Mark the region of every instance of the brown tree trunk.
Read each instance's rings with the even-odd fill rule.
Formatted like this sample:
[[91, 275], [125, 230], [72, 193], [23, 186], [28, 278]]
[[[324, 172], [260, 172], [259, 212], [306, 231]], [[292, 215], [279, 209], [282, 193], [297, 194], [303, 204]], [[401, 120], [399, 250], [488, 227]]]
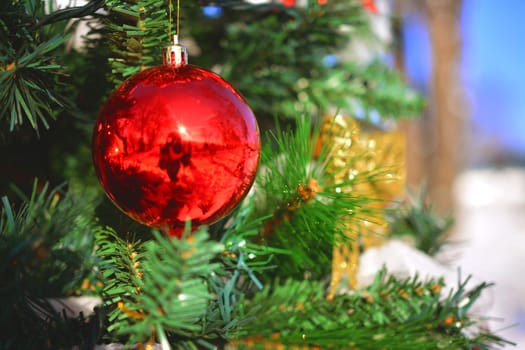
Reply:
[[428, 171], [428, 179], [430, 195], [438, 210], [442, 211], [454, 208], [453, 191], [454, 181], [459, 171], [462, 158], [464, 128], [463, 123], [465, 111], [459, 73], [459, 67], [461, 48], [459, 22], [462, 0], [425, 0], [425, 7], [432, 46], [432, 58], [433, 66], [430, 101], [430, 117], [432, 126], [424, 139], [430, 140], [430, 147], [435, 147]]
[[[428, 184], [429, 200], [441, 213], [454, 209], [453, 188], [454, 180], [460, 169], [463, 156], [464, 117], [466, 112], [459, 74], [461, 47], [459, 20], [462, 0], [397, 0], [395, 9], [398, 19], [402, 21], [405, 13], [409, 10], [419, 12], [426, 20], [432, 51], [432, 74], [430, 84], [430, 94], [427, 98], [428, 107], [423, 116], [418, 119], [402, 123], [401, 127], [407, 136], [407, 182], [412, 187], [418, 187], [424, 183]], [[403, 42], [399, 41], [396, 56], [397, 69], [404, 71]], [[397, 40], [401, 40], [401, 21], [397, 28]]]

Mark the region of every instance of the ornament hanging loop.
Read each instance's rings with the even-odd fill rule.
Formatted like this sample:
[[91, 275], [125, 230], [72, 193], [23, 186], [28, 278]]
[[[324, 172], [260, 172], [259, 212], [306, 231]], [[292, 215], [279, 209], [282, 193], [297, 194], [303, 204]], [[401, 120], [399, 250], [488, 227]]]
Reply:
[[170, 46], [165, 47], [163, 54], [163, 63], [166, 65], [177, 66], [186, 65], [188, 62], [188, 58], [186, 48], [185, 46], [179, 44], [179, 33], [180, 11], [180, 0], [177, 0], [177, 6], [176, 29], [176, 34], [172, 36], [171, 34], [172, 22], [172, 2], [173, 1], [169, 0], [168, 6], [169, 18], [169, 24], [168, 31], [171, 42]]
[[172, 36], [172, 41], [171, 45], [166, 47], [164, 51], [163, 59], [163, 63], [167, 65], [179, 66], [187, 64], [188, 60], [187, 51], [185, 46], [179, 44], [178, 33]]

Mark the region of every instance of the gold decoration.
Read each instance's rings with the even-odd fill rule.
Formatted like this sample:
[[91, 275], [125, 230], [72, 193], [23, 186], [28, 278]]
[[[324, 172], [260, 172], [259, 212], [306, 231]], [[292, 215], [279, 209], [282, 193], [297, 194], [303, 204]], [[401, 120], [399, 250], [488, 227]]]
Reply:
[[328, 149], [328, 161], [326, 170], [329, 177], [327, 182], [336, 186], [336, 191], [343, 192], [366, 199], [366, 205], [358, 211], [344, 217], [342, 226], [351, 242], [338, 245], [334, 247], [332, 264], [332, 274], [328, 298], [332, 299], [341, 281], [346, 274], [350, 288], [355, 288], [358, 265], [360, 246], [364, 249], [381, 244], [384, 236], [387, 231], [387, 223], [383, 213], [384, 208], [389, 205], [392, 200], [403, 192], [406, 177], [405, 164], [405, 141], [403, 135], [397, 132], [387, 132], [375, 130], [361, 130], [360, 125], [353, 118], [339, 116], [333, 117], [326, 117], [323, 122], [317, 148], [317, 155], [324, 148]]

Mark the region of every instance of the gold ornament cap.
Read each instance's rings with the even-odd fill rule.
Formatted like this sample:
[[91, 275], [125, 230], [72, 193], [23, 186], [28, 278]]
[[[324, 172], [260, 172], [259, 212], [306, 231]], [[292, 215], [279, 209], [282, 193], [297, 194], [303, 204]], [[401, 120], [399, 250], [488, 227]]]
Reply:
[[172, 44], [166, 47], [164, 51], [163, 58], [163, 63], [167, 65], [171, 65], [178, 66], [184, 65], [188, 63], [188, 58], [187, 51], [185, 46], [179, 44], [178, 34], [174, 34], [172, 40]]

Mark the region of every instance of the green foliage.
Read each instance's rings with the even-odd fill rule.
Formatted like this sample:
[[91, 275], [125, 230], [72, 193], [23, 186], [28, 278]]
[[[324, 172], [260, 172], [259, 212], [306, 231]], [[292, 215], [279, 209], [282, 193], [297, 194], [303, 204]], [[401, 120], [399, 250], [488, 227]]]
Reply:
[[0, 72], [0, 100], [1, 104], [0, 119], [9, 118], [9, 130], [12, 131], [23, 124], [25, 118], [34, 130], [38, 131], [40, 122], [47, 130], [49, 126], [48, 119], [53, 117], [53, 106], [64, 107], [65, 101], [56, 91], [48, 88], [58, 83], [56, 77], [62, 67], [60, 65], [51, 63], [51, 53], [66, 40], [66, 36], [56, 36], [28, 50], [24, 54], [17, 57], [8, 56], [0, 57], [0, 64], [7, 68]]
[[69, 9], [56, 12], [50, 15], [46, 15], [46, 10], [50, 12], [55, 11], [50, 4], [47, 10], [42, 0], [17, 0], [13, 1], [4, 1], [0, 7], [0, 119], [9, 119], [9, 130], [12, 131], [20, 127], [27, 121], [34, 130], [38, 133], [40, 127], [49, 128], [49, 120], [56, 118], [56, 108], [72, 108], [63, 92], [64, 68], [56, 58], [62, 53], [62, 46], [68, 38], [68, 34], [75, 26], [66, 26], [65, 22], [56, 23], [73, 17], [86, 15], [95, 10], [100, 0], [93, 1], [83, 8]]
[[162, 48], [170, 44], [168, 33], [170, 29], [167, 23], [167, 2], [163, 0], [141, 0], [137, 1], [123, 0], [107, 0], [106, 9], [110, 12], [105, 22], [106, 26], [101, 32], [110, 39], [110, 46], [114, 56], [109, 59], [112, 68], [110, 80], [116, 85], [120, 84], [124, 79], [145, 68], [160, 64], [162, 60]]
[[[278, 130], [264, 145], [261, 157], [261, 169], [257, 176], [254, 189], [254, 216], [259, 217], [270, 216], [260, 227], [257, 239], [260, 243], [284, 249], [287, 253], [274, 256], [274, 263], [280, 266], [278, 273], [285, 276], [293, 276], [301, 278], [308, 274], [313, 274], [313, 278], [318, 278], [329, 271], [332, 248], [336, 238], [342, 238], [334, 219], [340, 213], [333, 210], [336, 206], [341, 209], [340, 202], [327, 198], [324, 192], [309, 199], [308, 192], [312, 191], [309, 185], [321, 178], [322, 164], [313, 162], [315, 144], [311, 140], [309, 121], [301, 120], [295, 132]], [[271, 146], [276, 143], [276, 148]], [[349, 205], [345, 200], [344, 205]]]
[[180, 240], [163, 236], [154, 231], [154, 239], [143, 242], [131, 236], [124, 239], [108, 228], [97, 228], [98, 255], [103, 261], [101, 268], [104, 276], [104, 302], [109, 325], [104, 339], [131, 343], [148, 341], [151, 337], [179, 349], [195, 349], [197, 345], [211, 348], [212, 344], [225, 343], [229, 333], [247, 324], [250, 320], [237, 318], [237, 308], [241, 306], [246, 294], [263, 287], [255, 272], [269, 268], [268, 263], [278, 250], [265, 246], [258, 246], [249, 242], [248, 238], [257, 232], [248, 228], [255, 223], [246, 223], [246, 215], [239, 215], [226, 229], [221, 243], [210, 241], [205, 227]]
[[[398, 72], [394, 71], [382, 62], [376, 59], [366, 64], [358, 64], [351, 62], [346, 62], [328, 71], [325, 78], [305, 84], [304, 90], [311, 96], [320, 110], [324, 111], [332, 109], [336, 106], [341, 112], [364, 119], [373, 120], [377, 117], [381, 120], [398, 119], [417, 116], [423, 108], [425, 102], [420, 95], [413, 90], [407, 88]], [[324, 96], [319, 94], [324, 92]]]
[[232, 23], [227, 26], [223, 49], [224, 54], [220, 74], [242, 92], [260, 117], [276, 116], [294, 119], [299, 111], [306, 114], [327, 113], [337, 108], [340, 112], [368, 118], [374, 110], [385, 118], [395, 118], [413, 116], [421, 110], [422, 100], [416, 93], [407, 89], [400, 77], [379, 60], [368, 64], [342, 63], [330, 68], [323, 63], [324, 56], [340, 54], [339, 49], [351, 42], [353, 37], [374, 41], [373, 35], [369, 32], [366, 14], [359, 1], [332, 1], [322, 6], [316, 1], [310, 0], [306, 6], [290, 8], [278, 5], [253, 11], [252, 18], [248, 17], [245, 21]]
[[224, 339], [228, 338], [228, 334], [242, 326], [250, 320], [236, 318], [237, 308], [242, 307], [242, 299], [263, 287], [260, 277], [269, 271], [278, 269], [279, 265], [273, 264], [275, 255], [289, 254], [287, 250], [281, 249], [264, 244], [258, 244], [254, 243], [260, 232], [260, 227], [266, 218], [252, 218], [253, 202], [248, 200], [227, 222], [221, 235], [220, 241], [224, 244], [225, 250], [220, 259], [223, 272], [222, 276], [214, 275], [209, 281], [217, 297], [212, 304], [207, 320], [208, 328], [220, 329]]
[[146, 342], [151, 338], [158, 338], [161, 343], [200, 336], [203, 332], [204, 315], [213, 296], [210, 292], [207, 280], [218, 269], [219, 265], [211, 262], [223, 249], [222, 245], [209, 240], [205, 228], [179, 239], [166, 237], [155, 231], [153, 240], [144, 243], [138, 242], [127, 242], [116, 236], [113, 232], [105, 230], [99, 232], [97, 241], [101, 245], [98, 254], [106, 262], [104, 274], [105, 283], [104, 292], [106, 306], [113, 309], [109, 314], [110, 325], [108, 331], [130, 343]]
[[[50, 305], [50, 298], [65, 297], [80, 292], [80, 286], [85, 279], [95, 282], [94, 268], [96, 262], [92, 254], [94, 248], [92, 232], [93, 222], [91, 205], [70, 193], [65, 193], [59, 189], [50, 189], [48, 184], [39, 185], [36, 181], [30, 198], [24, 198], [24, 203], [16, 210], [11, 206], [6, 196], [2, 198], [3, 206], [0, 216], [0, 296], [5, 304], [0, 310], [0, 321], [3, 335], [0, 339], [0, 347], [23, 349], [28, 348], [57, 348], [61, 346], [72, 346], [74, 340], [80, 344], [78, 337], [87, 326], [83, 320], [68, 320]], [[64, 331], [63, 327], [67, 327], [71, 333], [67, 337], [60, 333]]]
[[290, 254], [290, 250], [278, 248], [265, 242], [255, 243], [260, 237], [261, 229], [272, 215], [258, 217], [254, 212], [258, 201], [251, 198], [244, 201], [240, 209], [235, 212], [226, 224], [224, 229], [221, 233], [220, 241], [224, 244], [227, 253], [223, 258], [223, 263], [229, 270], [233, 269], [239, 273], [242, 271], [246, 272], [249, 278], [259, 289], [263, 286], [256, 276], [271, 270], [279, 268], [279, 266], [271, 263], [276, 255], [285, 255]]
[[[266, 349], [269, 344], [280, 344], [285, 349], [293, 349], [299, 346], [328, 349], [365, 349], [374, 350], [386, 348], [393, 348], [401, 350], [446, 348], [451, 350], [470, 349], [474, 346], [485, 349], [506, 344], [504, 340], [479, 331], [472, 339], [465, 338], [465, 333], [474, 321], [466, 313], [488, 284], [483, 283], [470, 290], [465, 289], [468, 279], [459, 283], [456, 289], [445, 296], [441, 291], [444, 287], [441, 280], [433, 280], [423, 281], [417, 277], [400, 280], [390, 275], [384, 270], [378, 273], [375, 280], [369, 287], [350, 293], [338, 295], [332, 300], [325, 300], [326, 283], [316, 281], [300, 281], [288, 280], [283, 283], [269, 286], [246, 302], [244, 312], [257, 314], [256, 320], [239, 331], [235, 336], [241, 349]], [[258, 337], [258, 342], [250, 342], [250, 337]]]
[[393, 237], [400, 237], [412, 240], [416, 248], [430, 255], [435, 255], [448, 243], [446, 235], [454, 223], [452, 216], [448, 215], [442, 218], [436, 214], [426, 198], [426, 191], [421, 190], [420, 193], [409, 197], [406, 203], [395, 210], [389, 213], [390, 228], [390, 232]]
[[[227, 1], [223, 5], [227, 22], [202, 17], [199, 6], [194, 2], [184, 2], [182, 23], [201, 52], [195, 55], [189, 47], [190, 61], [218, 71], [220, 75], [235, 86], [247, 99], [260, 120], [270, 120], [274, 117], [294, 119], [298, 113], [314, 114], [327, 113], [336, 109], [347, 114], [368, 118], [378, 114], [384, 118], [396, 118], [413, 116], [420, 112], [423, 105], [421, 97], [405, 86], [401, 78], [384, 63], [378, 60], [367, 63], [344, 63], [328, 68], [323, 62], [323, 57], [336, 54], [355, 37], [372, 41], [376, 40], [368, 29], [367, 15], [359, 1], [336, 0], [322, 6], [316, 0], [309, 0], [307, 6], [289, 8], [279, 4], [248, 5], [242, 1]], [[111, 79], [116, 83], [144, 68], [159, 64], [161, 60], [161, 48], [169, 44], [165, 14], [167, 6], [160, 0], [145, 0], [134, 2], [123, 0], [112, 0], [107, 2], [110, 13], [103, 32], [111, 39], [110, 46], [113, 50]]]
[[325, 55], [335, 53], [334, 48], [339, 48], [347, 44], [348, 36], [338, 28], [344, 24], [349, 30], [357, 33], [366, 31], [367, 27], [363, 9], [357, 1], [331, 1], [329, 5], [319, 5], [315, 0], [309, 0], [307, 6], [290, 8], [278, 5], [253, 11], [252, 15], [243, 21], [227, 24], [223, 48], [224, 58], [220, 72], [225, 79], [232, 82], [246, 97], [258, 115], [264, 116], [295, 117], [301, 109], [319, 105], [320, 100], [324, 102], [326, 89], [319, 89], [313, 94], [305, 85], [325, 80], [329, 71], [323, 64], [322, 59]]
[[[347, 232], [355, 232], [354, 239], [358, 234], [350, 223], [358, 223], [364, 218], [371, 220], [381, 214], [376, 204], [381, 200], [370, 193], [356, 193], [350, 189], [360, 183], [373, 183], [378, 181], [385, 170], [379, 166], [370, 171], [364, 171], [342, 183], [334, 184], [331, 176], [327, 174], [326, 167], [331, 156], [333, 143], [320, 141], [319, 126], [304, 118], [298, 120], [295, 130], [282, 131], [278, 128], [276, 132], [272, 132], [263, 149], [261, 159], [261, 169], [256, 179], [254, 190], [255, 194], [249, 200], [254, 202], [253, 217], [270, 217], [260, 224], [258, 242], [282, 249], [287, 253], [274, 255], [274, 261], [279, 267], [278, 276], [301, 278], [308, 276], [314, 279], [322, 278], [330, 272], [333, 246], [337, 242], [349, 243]], [[361, 160], [362, 155], [357, 152], [353, 158], [348, 159], [348, 167]]]

